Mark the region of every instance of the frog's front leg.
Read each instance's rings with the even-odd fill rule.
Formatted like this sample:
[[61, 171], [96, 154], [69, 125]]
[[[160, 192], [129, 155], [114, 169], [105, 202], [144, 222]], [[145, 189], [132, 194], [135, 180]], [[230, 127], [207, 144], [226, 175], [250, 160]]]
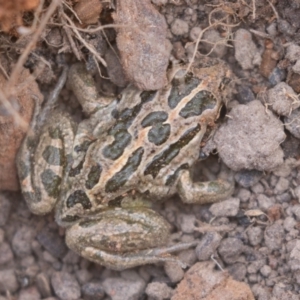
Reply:
[[234, 190], [234, 183], [233, 172], [224, 167], [221, 171], [218, 179], [214, 181], [200, 182], [193, 182], [188, 170], [183, 170], [181, 171], [177, 185], [177, 191], [181, 198], [184, 203], [193, 204], [205, 204], [212, 203], [224, 200], [232, 194]]
[[[54, 113], [47, 124], [44, 125], [38, 136], [32, 134], [36, 131], [30, 130], [24, 140], [19, 150], [17, 160], [17, 165], [20, 182], [23, 194], [29, 208], [34, 214], [42, 215], [50, 212], [54, 207], [60, 195], [61, 188], [64, 184], [65, 175], [70, 164], [73, 147], [74, 133], [74, 124], [67, 115]], [[34, 127], [35, 122], [32, 123]]]
[[79, 221], [67, 229], [66, 234], [66, 242], [69, 247], [80, 255], [89, 260], [107, 267], [111, 269], [120, 270], [146, 264], [169, 261], [175, 261], [180, 263], [184, 267], [180, 260], [168, 253], [186, 249], [196, 245], [196, 243], [183, 243], [168, 247], [163, 247], [168, 243], [170, 226], [161, 216], [151, 209], [144, 207], [134, 208], [120, 208], [108, 209], [92, 217], [88, 217]]

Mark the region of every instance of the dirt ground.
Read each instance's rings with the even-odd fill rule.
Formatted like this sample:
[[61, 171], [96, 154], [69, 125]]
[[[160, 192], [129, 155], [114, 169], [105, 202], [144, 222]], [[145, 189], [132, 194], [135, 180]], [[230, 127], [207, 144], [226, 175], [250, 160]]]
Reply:
[[[139, 299], [222, 299], [293, 300], [300, 299], [300, 174], [299, 170], [300, 134], [300, 1], [270, 0], [203, 1], [199, 0], [130, 0], [102, 1], [98, 0], [80, 1], [16, 1], [11, 6], [0, 0], [0, 111], [0, 226], [0, 299], [36, 300], [41, 299], [53, 300], [98, 299], [126, 300]], [[203, 146], [202, 154], [214, 153], [195, 165], [195, 180], [216, 179], [222, 163], [234, 172], [235, 188], [233, 195], [226, 200], [210, 205], [183, 205], [178, 195], [160, 204], [155, 203], [154, 207], [171, 225], [171, 240], [178, 242], [199, 242], [195, 247], [176, 254], [187, 265], [186, 269], [173, 262], [142, 266], [122, 271], [113, 271], [84, 259], [67, 248], [64, 240], [65, 230], [57, 225], [52, 214], [37, 216], [30, 212], [20, 191], [15, 164], [15, 156], [30, 122], [35, 102], [47, 101], [65, 65], [71, 65], [79, 60], [85, 62], [87, 68], [95, 77], [100, 91], [107, 96], [117, 95], [130, 83], [143, 90], [156, 90], [164, 87], [168, 80], [166, 71], [173, 62], [188, 64], [203, 59], [207, 56], [225, 61], [232, 71], [230, 87], [232, 96], [224, 106], [212, 136]], [[67, 85], [60, 94], [59, 108], [72, 114], [77, 122], [84, 118], [80, 106]]]

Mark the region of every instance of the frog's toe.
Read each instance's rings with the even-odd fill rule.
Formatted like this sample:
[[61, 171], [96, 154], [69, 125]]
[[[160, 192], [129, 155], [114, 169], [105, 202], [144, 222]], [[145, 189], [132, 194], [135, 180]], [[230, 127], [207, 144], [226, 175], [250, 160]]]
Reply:
[[234, 182], [233, 177], [230, 173], [226, 178], [220, 178], [214, 181], [202, 182], [193, 182], [190, 176], [189, 171], [183, 170], [180, 175], [180, 177], [177, 186], [178, 192], [183, 202], [186, 203], [204, 204], [217, 202], [225, 199], [230, 196], [233, 192], [234, 188]]

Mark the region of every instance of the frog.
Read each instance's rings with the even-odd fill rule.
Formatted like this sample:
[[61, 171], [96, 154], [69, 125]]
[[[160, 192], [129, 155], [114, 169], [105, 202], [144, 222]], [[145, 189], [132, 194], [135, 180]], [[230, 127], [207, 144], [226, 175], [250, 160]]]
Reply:
[[[82, 63], [76, 63], [65, 69], [49, 100], [42, 109], [37, 100], [36, 109], [29, 130], [18, 153], [17, 166], [22, 192], [28, 207], [33, 214], [45, 215], [54, 210], [56, 223], [65, 228], [65, 238], [67, 246], [82, 257], [108, 268], [116, 270], [121, 270], [147, 264], [172, 261], [185, 266], [173, 253], [195, 246], [198, 242], [169, 244], [171, 226], [159, 213], [152, 208], [152, 203], [165, 200], [177, 194], [185, 204], [208, 204], [223, 200], [232, 194], [234, 187], [232, 176], [224, 174], [215, 180], [204, 182], [196, 182], [192, 180], [191, 169], [199, 158], [200, 146], [212, 131], [220, 114], [221, 107], [230, 96], [228, 85], [231, 79], [231, 71], [226, 63], [217, 59], [196, 61], [190, 66], [180, 64], [168, 70], [168, 83], [164, 88], [154, 91], [142, 91], [130, 84], [116, 97], [106, 96], [98, 92], [94, 79]], [[74, 121], [72, 116], [56, 107], [60, 91], [66, 83], [77, 99], [83, 110], [84, 118], [79, 122]]]

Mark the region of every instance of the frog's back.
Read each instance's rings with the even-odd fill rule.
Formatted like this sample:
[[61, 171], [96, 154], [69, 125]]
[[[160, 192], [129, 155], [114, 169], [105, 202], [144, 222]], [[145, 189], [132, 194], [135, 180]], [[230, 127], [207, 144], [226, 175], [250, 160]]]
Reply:
[[89, 146], [83, 166], [83, 170], [80, 182], [82, 193], [86, 194], [88, 199], [97, 204], [106, 205], [111, 201], [132, 190], [147, 194], [152, 193], [163, 197], [167, 190], [169, 195], [176, 192], [176, 181], [181, 169], [189, 169], [198, 156], [200, 144], [208, 124], [212, 125], [218, 115], [222, 99], [219, 89], [226, 74], [225, 70], [215, 67], [206, 69], [195, 69], [193, 75], [189, 73], [182, 78], [184, 69], [180, 69], [167, 87], [159, 91], [142, 92], [132, 88], [127, 88], [112, 113], [115, 122], [102, 137]]

